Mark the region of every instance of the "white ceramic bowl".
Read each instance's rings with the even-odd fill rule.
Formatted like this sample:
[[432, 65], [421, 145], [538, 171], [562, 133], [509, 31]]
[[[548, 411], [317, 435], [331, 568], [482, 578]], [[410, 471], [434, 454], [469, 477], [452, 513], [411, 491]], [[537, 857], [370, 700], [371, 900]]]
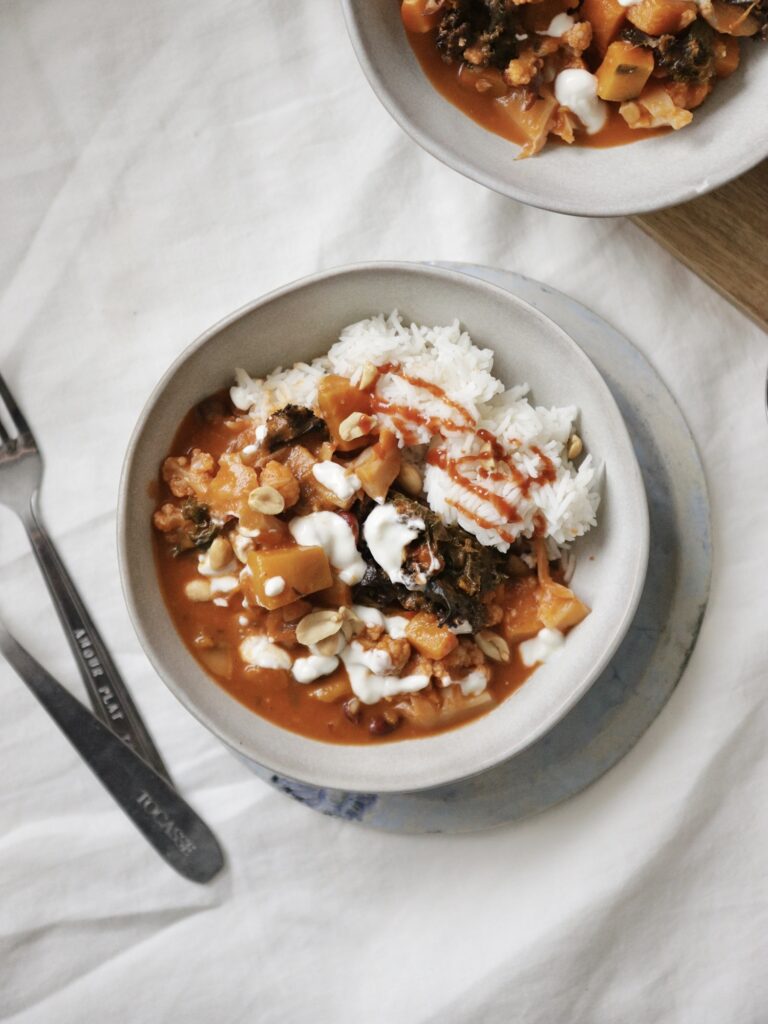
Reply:
[[398, 0], [342, 0], [349, 34], [362, 67], [378, 97], [395, 120], [423, 148], [455, 170], [500, 193], [530, 205], [563, 213], [593, 216], [630, 215], [682, 203], [719, 186], [749, 169], [768, 155], [768, 46], [742, 46], [742, 65], [735, 74], [719, 83], [703, 107], [695, 112], [693, 124], [677, 132], [613, 148], [550, 146], [533, 158], [515, 161], [517, 146], [479, 126], [439, 94], [429, 82], [415, 58], [402, 27]]
[[[155, 388], [134, 432], [126, 457], [119, 500], [119, 554], [124, 591], [139, 638], [159, 673], [184, 706], [239, 754], [283, 775], [315, 785], [364, 792], [416, 790], [464, 778], [509, 758], [545, 733], [582, 696], [610, 658], [629, 626], [643, 586], [648, 552], [648, 515], [642, 479], [622, 417], [605, 383], [584, 353], [549, 319], [501, 289], [452, 271], [413, 264], [361, 264], [314, 276], [270, 294], [219, 323], [183, 352]], [[528, 381], [537, 404], [578, 404], [585, 447], [606, 467], [598, 527], [579, 542], [573, 586], [593, 611], [568, 637], [562, 654], [539, 668], [521, 688], [490, 713], [458, 729], [432, 737], [378, 745], [336, 745], [312, 740], [279, 728], [237, 703], [202, 670], [173, 628], [158, 585], [153, 558], [150, 485], [169, 449], [179, 422], [192, 405], [231, 381], [234, 366], [243, 366], [255, 375], [327, 352], [342, 327], [366, 316], [396, 308], [409, 319], [429, 323], [447, 323], [458, 317], [477, 343], [494, 348], [496, 373], [507, 383]]]

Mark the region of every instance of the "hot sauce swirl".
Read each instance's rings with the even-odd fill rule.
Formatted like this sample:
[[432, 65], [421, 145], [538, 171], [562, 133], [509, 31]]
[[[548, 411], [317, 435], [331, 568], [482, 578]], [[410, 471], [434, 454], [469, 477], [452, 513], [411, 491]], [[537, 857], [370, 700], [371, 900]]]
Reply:
[[555, 465], [537, 446], [530, 446], [538, 461], [538, 472], [532, 476], [521, 471], [505, 448], [489, 430], [478, 427], [475, 417], [467, 409], [449, 397], [440, 386], [422, 378], [405, 373], [398, 364], [388, 363], [379, 367], [379, 375], [395, 376], [416, 388], [424, 391], [455, 412], [456, 418], [437, 416], [409, 404], [392, 402], [372, 392], [372, 411], [390, 417], [408, 445], [419, 442], [414, 428], [423, 427], [432, 435], [443, 437], [459, 434], [467, 435], [470, 448], [480, 441], [483, 451], [454, 457], [440, 444], [434, 444], [427, 455], [427, 462], [445, 472], [453, 482], [493, 508], [503, 522], [498, 523], [480, 515], [453, 498], [446, 502], [459, 513], [484, 529], [495, 530], [505, 542], [514, 543], [517, 534], [505, 527], [522, 521], [516, 504], [492, 488], [479, 482], [484, 479], [490, 484], [508, 481], [515, 485], [522, 495], [527, 496], [532, 486], [553, 481], [556, 477]]

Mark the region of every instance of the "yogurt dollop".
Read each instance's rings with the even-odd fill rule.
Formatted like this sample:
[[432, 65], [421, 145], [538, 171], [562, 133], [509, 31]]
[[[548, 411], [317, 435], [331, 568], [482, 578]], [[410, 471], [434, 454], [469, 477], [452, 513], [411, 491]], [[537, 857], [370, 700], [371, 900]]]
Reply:
[[256, 634], [245, 637], [239, 647], [240, 658], [251, 667], [290, 670], [292, 662], [290, 654], [282, 648], [270, 642], [266, 636]]
[[532, 668], [535, 664], [545, 662], [563, 646], [565, 636], [558, 630], [544, 627], [536, 636], [519, 644], [520, 655], [524, 665]]
[[404, 518], [392, 504], [387, 503], [376, 507], [366, 519], [363, 528], [364, 537], [373, 558], [389, 577], [393, 583], [402, 583], [410, 589], [414, 589], [414, 582], [402, 573], [402, 566], [405, 556], [405, 549], [425, 528], [424, 521], [418, 517]]
[[312, 468], [312, 472], [315, 479], [334, 494], [341, 501], [347, 501], [362, 486], [358, 477], [337, 463], [329, 460], [316, 463]]
[[391, 660], [385, 651], [365, 649], [358, 643], [353, 641], [340, 655], [348, 674], [350, 685], [356, 697], [364, 704], [374, 704], [385, 697], [414, 692], [425, 688], [430, 682], [430, 675], [416, 674], [401, 676], [387, 674], [393, 667]]
[[560, 105], [569, 109], [583, 124], [588, 135], [595, 134], [606, 125], [608, 107], [597, 95], [598, 82], [596, 76], [588, 71], [578, 68], [569, 68], [560, 72], [555, 79], [555, 97]]
[[321, 546], [332, 566], [336, 569], [341, 580], [349, 585], [357, 584], [362, 579], [366, 566], [356, 547], [355, 536], [348, 522], [335, 512], [321, 511], [292, 519], [289, 524], [289, 530], [298, 544], [306, 546]]

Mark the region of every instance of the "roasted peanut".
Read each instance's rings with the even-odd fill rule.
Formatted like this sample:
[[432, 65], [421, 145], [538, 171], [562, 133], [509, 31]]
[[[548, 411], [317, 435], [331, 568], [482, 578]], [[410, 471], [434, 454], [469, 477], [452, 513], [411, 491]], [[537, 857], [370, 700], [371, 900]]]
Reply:
[[366, 436], [376, 430], [378, 426], [377, 418], [366, 413], [358, 412], [354, 412], [341, 422], [338, 429], [341, 440], [348, 442]]
[[296, 628], [296, 636], [299, 643], [308, 646], [318, 643], [329, 637], [333, 636], [342, 629], [342, 620], [339, 612], [331, 609], [321, 609], [306, 616], [299, 622]]
[[248, 496], [248, 507], [254, 511], [260, 512], [266, 515], [278, 515], [284, 511], [285, 507], [285, 501], [281, 493], [273, 487], [269, 486], [259, 486], [250, 492]]
[[507, 642], [501, 636], [491, 631], [485, 630], [478, 633], [475, 637], [476, 644], [484, 654], [492, 660], [498, 662], [508, 662], [510, 658], [510, 651]]
[[233, 555], [233, 550], [231, 544], [225, 537], [219, 536], [214, 539], [207, 551], [207, 560], [211, 570], [218, 571], [222, 569], [231, 562]]
[[579, 435], [574, 433], [571, 436], [569, 440], [567, 453], [569, 460], [574, 460], [583, 452], [583, 443]]

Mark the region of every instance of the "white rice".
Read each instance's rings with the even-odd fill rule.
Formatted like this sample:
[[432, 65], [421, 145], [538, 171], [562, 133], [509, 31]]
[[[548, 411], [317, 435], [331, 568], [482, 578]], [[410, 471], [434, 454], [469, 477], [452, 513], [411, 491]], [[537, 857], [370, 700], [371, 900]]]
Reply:
[[[440, 443], [450, 457], [480, 453], [484, 446], [473, 430], [484, 427], [501, 444], [513, 465], [527, 476], [537, 476], [542, 464], [534, 448], [551, 460], [556, 475], [554, 481], [531, 485], [524, 493], [512, 478], [492, 482], [477, 475], [471, 463], [463, 465], [462, 472], [515, 506], [517, 517], [510, 523], [490, 504], [453, 480], [436, 465], [424, 466], [425, 493], [430, 507], [448, 523], [457, 522], [484, 543], [507, 551], [509, 534], [532, 536], [539, 516], [545, 520], [544, 535], [558, 545], [567, 544], [595, 525], [599, 499], [599, 479], [591, 455], [586, 456], [577, 470], [567, 458], [566, 447], [577, 417], [577, 407], [549, 408], [531, 405], [526, 384], [507, 388], [493, 376], [493, 351], [476, 347], [457, 321], [447, 326], [405, 325], [396, 311], [386, 317], [379, 315], [347, 326], [326, 355], [309, 364], [298, 363], [286, 370], [278, 369], [263, 380], [254, 380], [239, 368], [231, 395], [234, 404], [261, 424], [273, 412], [289, 403], [316, 407], [318, 381], [329, 371], [351, 378], [366, 364], [398, 364], [404, 373], [437, 385], [477, 421], [469, 424], [462, 415], [428, 391], [391, 374], [381, 374], [376, 385], [376, 396], [395, 405], [409, 405], [441, 423], [437, 438], [426, 425], [409, 429], [408, 444]], [[405, 443], [397, 419], [379, 411], [379, 419]], [[486, 529], [454, 507], [453, 502], [491, 524]]]

